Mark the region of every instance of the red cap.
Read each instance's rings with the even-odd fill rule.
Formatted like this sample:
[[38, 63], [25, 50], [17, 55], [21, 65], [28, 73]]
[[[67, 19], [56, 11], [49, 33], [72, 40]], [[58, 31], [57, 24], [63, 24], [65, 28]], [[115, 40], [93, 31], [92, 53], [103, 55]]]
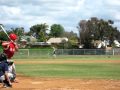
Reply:
[[17, 39], [17, 35], [13, 33], [12, 32], [9, 36], [11, 40], [16, 40]]

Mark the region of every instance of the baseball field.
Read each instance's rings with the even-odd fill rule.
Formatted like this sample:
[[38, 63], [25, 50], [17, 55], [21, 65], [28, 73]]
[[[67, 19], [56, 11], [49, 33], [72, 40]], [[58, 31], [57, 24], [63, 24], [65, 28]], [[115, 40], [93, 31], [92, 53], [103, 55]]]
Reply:
[[[14, 59], [15, 61], [17, 72], [17, 78], [19, 82], [17, 83], [13, 83], [13, 88], [8, 90], [120, 90], [120, 56], [99, 56], [95, 55], [91, 56], [92, 55], [87, 56], [85, 55], [83, 56], [62, 56], [54, 58], [55, 57], [47, 58], [49, 57], [43, 58], [36, 58], [18, 59]], [[0, 88], [0, 90], [4, 90], [5, 89]]]

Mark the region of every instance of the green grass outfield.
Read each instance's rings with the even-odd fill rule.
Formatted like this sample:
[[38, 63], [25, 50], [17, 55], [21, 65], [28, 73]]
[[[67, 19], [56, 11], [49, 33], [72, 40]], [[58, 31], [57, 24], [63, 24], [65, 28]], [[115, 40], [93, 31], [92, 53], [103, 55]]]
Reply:
[[[16, 65], [17, 73], [22, 74], [26, 76], [37, 77], [47, 77], [64, 78], [79, 78], [84, 79], [82, 78], [93, 79], [120, 79], [120, 63], [107, 63], [107, 61], [111, 60], [118, 61], [120, 60], [120, 57], [118, 56], [82, 56], [76, 57], [76, 56], [74, 57], [67, 57], [63, 58], [61, 57], [54, 59], [50, 58], [34, 59], [16, 59], [16, 63], [18, 61], [20, 62], [25, 61], [27, 62], [21, 64], [17, 63]], [[80, 63], [75, 61], [80, 61], [83, 60], [81, 61], [86, 60], [92, 61], [101, 60], [105, 60], [106, 62], [106, 63], [97, 62], [87, 63], [82, 62]], [[67, 61], [67, 63], [58, 63], [61, 61]], [[39, 61], [39, 62], [43, 61], [47, 61], [46, 62], [42, 63], [37, 63]], [[50, 61], [56, 62], [54, 63], [46, 63]], [[28, 62], [32, 62], [31, 61], [37, 62], [35, 63], [26, 63]], [[70, 63], [71, 62], [68, 62], [72, 60], [74, 61], [74, 63]]]

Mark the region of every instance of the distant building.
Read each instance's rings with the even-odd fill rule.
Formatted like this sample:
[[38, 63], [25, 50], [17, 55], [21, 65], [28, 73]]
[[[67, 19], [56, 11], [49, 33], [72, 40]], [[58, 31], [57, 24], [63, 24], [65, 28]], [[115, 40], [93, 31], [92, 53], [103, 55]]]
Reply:
[[65, 38], [51, 38], [46, 42], [49, 43], [54, 44], [58, 44], [68, 42], [68, 38], [64, 37]]
[[24, 48], [31, 43], [33, 43], [37, 41], [37, 39], [35, 37], [31, 36], [21, 36], [20, 41], [20, 48]]
[[25, 41], [26, 40], [28, 42], [36, 42], [37, 40], [35, 37], [31, 36], [21, 36], [21, 40], [19, 41]]
[[45, 42], [35, 42], [30, 44], [35, 45], [51, 45]]

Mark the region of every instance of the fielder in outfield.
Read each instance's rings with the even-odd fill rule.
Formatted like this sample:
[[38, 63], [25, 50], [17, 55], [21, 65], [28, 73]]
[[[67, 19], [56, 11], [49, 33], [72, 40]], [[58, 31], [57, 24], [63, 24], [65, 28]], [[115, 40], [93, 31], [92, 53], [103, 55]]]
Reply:
[[12, 33], [9, 35], [10, 39], [9, 41], [2, 41], [3, 53], [5, 53], [7, 56], [7, 61], [8, 63], [12, 63], [13, 64], [9, 65], [9, 72], [13, 74], [14, 75], [13, 78], [13, 82], [18, 82], [15, 80], [16, 76], [16, 70], [15, 65], [13, 60], [10, 59], [14, 56], [14, 55], [17, 50], [18, 52], [18, 46], [16, 42], [17, 38], [17, 35], [13, 33]]

